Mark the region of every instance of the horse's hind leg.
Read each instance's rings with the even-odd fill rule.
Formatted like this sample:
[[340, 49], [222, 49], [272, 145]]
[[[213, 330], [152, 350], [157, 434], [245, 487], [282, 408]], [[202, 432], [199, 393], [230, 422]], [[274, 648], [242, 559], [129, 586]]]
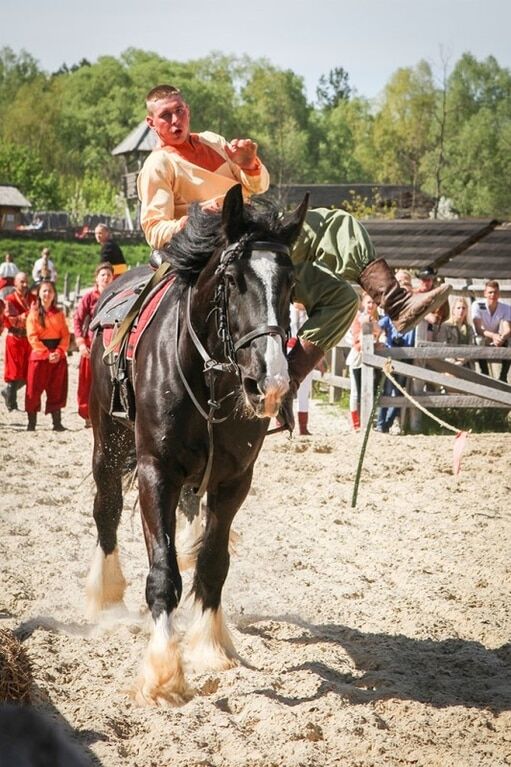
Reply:
[[94, 432], [93, 474], [96, 485], [93, 513], [98, 535], [98, 540], [86, 583], [87, 613], [90, 618], [94, 618], [102, 609], [122, 604], [126, 583], [121, 569], [117, 545], [117, 529], [120, 521], [123, 503], [122, 492], [122, 476], [126, 459], [130, 451], [134, 449], [133, 434], [125, 427], [117, 423], [104, 414]]
[[194, 602], [194, 618], [186, 638], [187, 647], [186, 658], [195, 671], [223, 670], [237, 665], [238, 657], [224, 619], [221, 604], [222, 589], [229, 569], [229, 542], [230, 526], [250, 487], [252, 473], [251, 471], [241, 480], [223, 485], [214, 493], [208, 493], [207, 524], [198, 556], [193, 586]]

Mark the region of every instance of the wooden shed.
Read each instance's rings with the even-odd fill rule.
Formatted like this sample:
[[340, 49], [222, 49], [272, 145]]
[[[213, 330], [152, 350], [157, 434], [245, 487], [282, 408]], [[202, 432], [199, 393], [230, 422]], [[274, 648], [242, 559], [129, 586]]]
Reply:
[[416, 217], [427, 218], [434, 205], [434, 199], [419, 190], [414, 190], [411, 185], [377, 184], [352, 183], [354, 184], [303, 184], [283, 185], [271, 188], [270, 195], [281, 204], [289, 207], [298, 205], [302, 200], [306, 192], [310, 193], [310, 207], [343, 208], [354, 205], [363, 205], [383, 210], [394, 210], [396, 217], [405, 219], [410, 218], [412, 214]]
[[469, 274], [471, 281], [484, 281], [488, 279], [494, 279], [502, 281], [511, 281], [511, 223], [504, 223], [495, 227], [482, 238], [472, 244], [461, 253], [452, 256], [439, 266], [439, 274], [445, 277], [461, 279], [466, 279]]
[[426, 266], [433, 266], [436, 270], [448, 263], [455, 257], [466, 252], [472, 246], [490, 235], [498, 224], [497, 220], [491, 219], [425, 220], [399, 220], [371, 219], [363, 222], [368, 231], [375, 246], [377, 255], [384, 258], [395, 268], [420, 269]]
[[31, 207], [31, 204], [23, 195], [16, 186], [10, 185], [0, 185], [0, 231], [15, 230], [17, 226], [22, 225], [22, 211]]
[[136, 179], [146, 157], [158, 144], [157, 136], [144, 120], [131, 131], [126, 138], [122, 141], [112, 150], [111, 154], [115, 156], [119, 156], [123, 158], [124, 162], [123, 190], [125, 198], [129, 200], [137, 199]]

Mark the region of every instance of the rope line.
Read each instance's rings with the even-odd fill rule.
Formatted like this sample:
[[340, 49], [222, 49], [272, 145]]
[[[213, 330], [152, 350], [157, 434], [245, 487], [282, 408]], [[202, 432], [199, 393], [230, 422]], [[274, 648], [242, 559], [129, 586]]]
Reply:
[[[370, 431], [371, 431], [374, 418], [383, 390], [385, 379], [383, 376], [377, 388], [371, 413], [367, 423], [362, 444], [356, 473], [351, 505], [352, 509], [356, 507], [358, 492], [363, 464], [364, 460]], [[463, 432], [434, 415], [417, 401], [404, 387], [399, 384], [392, 374], [392, 361], [389, 357], [384, 364], [382, 369], [384, 374], [401, 393], [418, 409], [435, 421], [441, 426], [454, 433], [458, 436]]]
[[388, 358], [384, 364], [382, 370], [392, 383], [416, 408], [420, 410], [426, 415], [443, 427], [457, 434], [458, 434], [460, 430], [447, 423], [433, 414], [423, 406], [408, 392], [398, 382], [391, 373], [392, 369], [392, 363], [391, 358]]

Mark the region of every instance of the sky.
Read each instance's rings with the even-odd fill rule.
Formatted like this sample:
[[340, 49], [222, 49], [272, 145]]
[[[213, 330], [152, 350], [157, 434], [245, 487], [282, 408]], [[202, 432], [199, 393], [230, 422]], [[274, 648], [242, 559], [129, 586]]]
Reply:
[[44, 71], [53, 72], [65, 63], [69, 66], [85, 58], [92, 62], [102, 55], [117, 56], [130, 47], [155, 52], [169, 59], [184, 61], [203, 57], [214, 51], [254, 58], [264, 57], [277, 67], [291, 70], [304, 78], [308, 96], [313, 101], [319, 77], [336, 67], [342, 67], [348, 72], [351, 86], [362, 96], [376, 98], [398, 67], [414, 66], [422, 59], [429, 61], [440, 80], [443, 59], [451, 69], [464, 52], [468, 51], [481, 60], [492, 54], [501, 66], [511, 68], [511, 0], [319, 0], [151, 0], [147, 2], [126, 0], [0, 0], [0, 48], [8, 46], [18, 53], [23, 49], [35, 57]]

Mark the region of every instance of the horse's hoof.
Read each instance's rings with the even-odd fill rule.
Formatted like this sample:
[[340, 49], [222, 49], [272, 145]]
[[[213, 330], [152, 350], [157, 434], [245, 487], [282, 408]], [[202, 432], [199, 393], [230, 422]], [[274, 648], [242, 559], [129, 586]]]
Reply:
[[186, 665], [198, 673], [209, 671], [224, 671], [239, 665], [240, 659], [233, 644], [230, 634], [223, 617], [223, 612], [220, 607], [217, 611], [208, 609], [202, 612], [200, 606], [195, 603], [194, 608], [196, 612], [195, 619], [185, 638], [185, 647], [184, 652]]
[[198, 674], [209, 672], [219, 672], [228, 670], [236, 667], [240, 665], [240, 658], [236, 655], [228, 655], [224, 652], [212, 647], [204, 648], [198, 647], [189, 652], [186, 652], [184, 656], [185, 663], [187, 668]]
[[132, 688], [127, 691], [128, 695], [138, 706], [145, 707], [179, 707], [185, 704], [191, 700], [194, 694], [193, 689], [184, 684], [177, 689], [170, 685], [162, 685], [158, 687], [153, 687], [144, 682], [143, 678], [139, 678], [135, 683]]

